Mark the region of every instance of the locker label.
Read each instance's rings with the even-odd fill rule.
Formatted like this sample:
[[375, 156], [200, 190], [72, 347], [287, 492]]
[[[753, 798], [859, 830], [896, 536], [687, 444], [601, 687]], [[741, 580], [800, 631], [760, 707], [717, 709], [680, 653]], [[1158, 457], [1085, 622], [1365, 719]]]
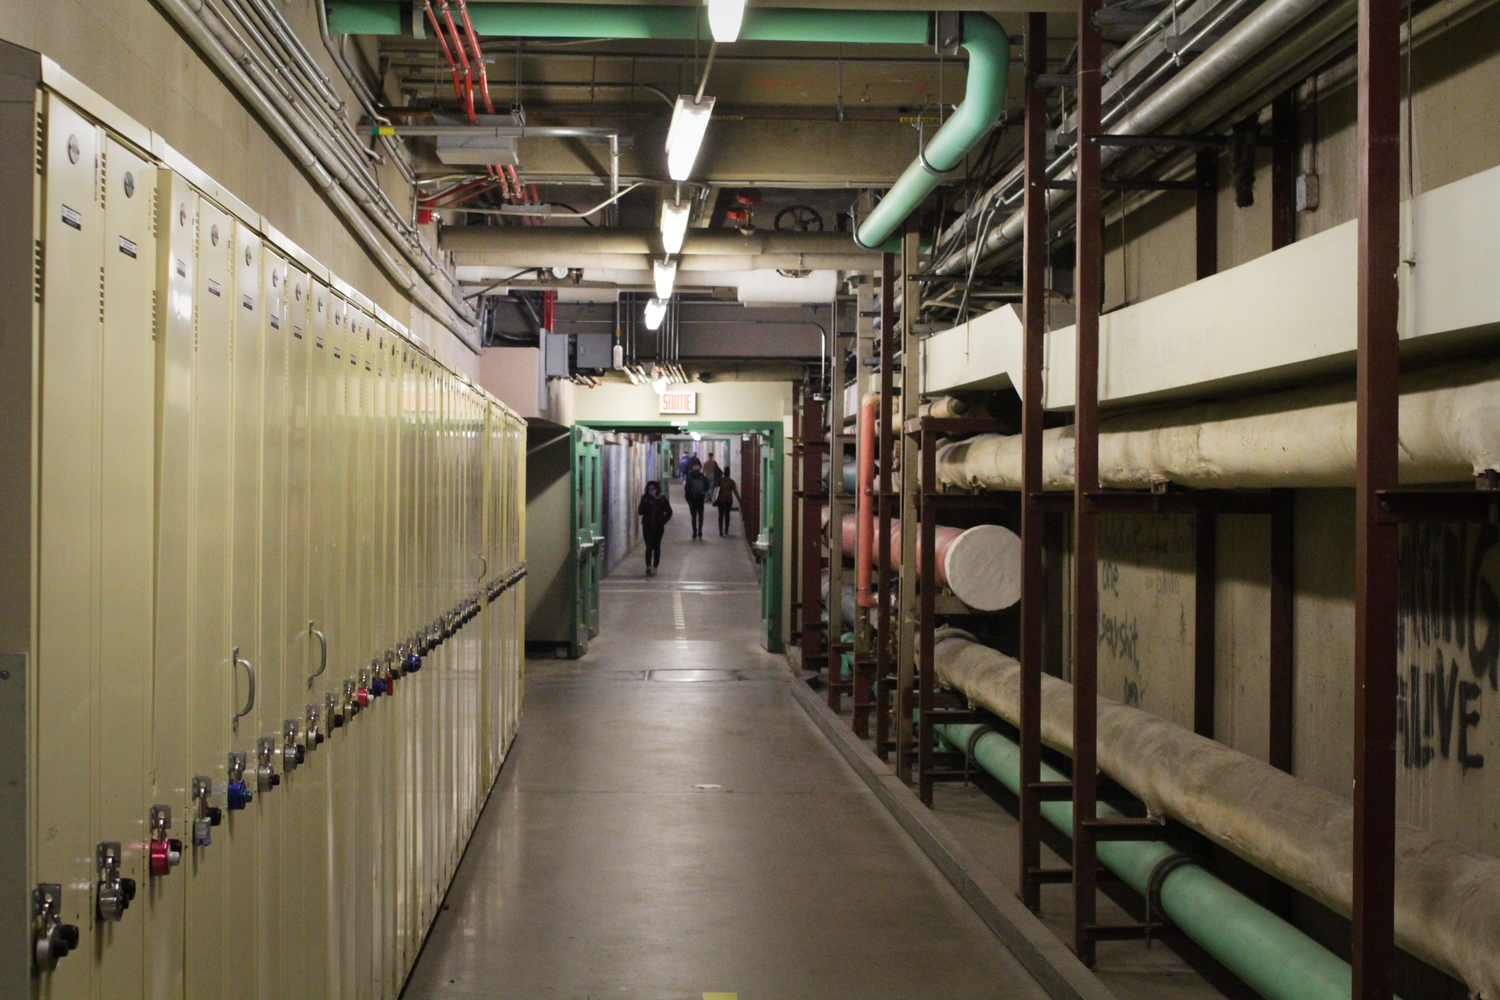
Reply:
[[118, 238], [120, 252], [133, 259], [138, 258], [138, 251], [137, 244], [123, 235]]
[[281, 326], [280, 317], [274, 313], [270, 316], [269, 323], [272, 329], [280, 329]]
[[317, 348], [322, 349], [324, 346], [324, 340], [321, 336], [315, 337]]
[[341, 348], [335, 347], [333, 351], [334, 357], [339, 360], [342, 357]]
[[[303, 329], [298, 326], [294, 326], [293, 331], [295, 339], [303, 339]], [[321, 346], [321, 343], [318, 345]]]
[[64, 204], [61, 207], [61, 217], [63, 222], [67, 225], [77, 230], [81, 231], [82, 225], [82, 216], [79, 211]]
[[248, 310], [253, 311], [254, 307], [254, 300], [249, 294], [242, 294], [242, 306]]
[[209, 279], [207, 285], [209, 293], [215, 296], [221, 296], [221, 287], [219, 283], [213, 279]]
[[187, 266], [185, 261], [181, 259], [175, 259], [175, 268], [176, 272], [179, 276], [184, 278], [187, 277]]

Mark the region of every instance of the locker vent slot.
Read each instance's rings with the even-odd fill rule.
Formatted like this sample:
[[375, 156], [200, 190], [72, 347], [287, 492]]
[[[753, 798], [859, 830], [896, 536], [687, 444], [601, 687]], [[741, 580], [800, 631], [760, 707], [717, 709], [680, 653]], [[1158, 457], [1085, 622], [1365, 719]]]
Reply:
[[39, 109], [36, 114], [37, 123], [36, 134], [36, 168], [38, 176], [44, 176], [46, 161], [46, 141], [45, 114]]
[[45, 254], [43, 241], [39, 238], [34, 241], [34, 303], [41, 304], [43, 297], [43, 283]]

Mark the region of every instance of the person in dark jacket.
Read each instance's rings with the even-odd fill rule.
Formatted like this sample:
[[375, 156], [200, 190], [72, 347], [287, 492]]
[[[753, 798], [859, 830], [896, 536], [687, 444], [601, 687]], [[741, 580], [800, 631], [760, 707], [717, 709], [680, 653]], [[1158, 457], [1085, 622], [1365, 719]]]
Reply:
[[735, 502], [742, 500], [735, 481], [726, 471], [720, 478], [713, 502], [718, 512], [718, 524], [720, 537], [724, 537], [730, 535], [731, 515]]
[[692, 527], [692, 537], [697, 540], [702, 538], [705, 503], [712, 489], [712, 482], [704, 473], [701, 465], [695, 461], [689, 465], [684, 484], [684, 496], [689, 508]]
[[649, 481], [638, 505], [637, 513], [641, 520], [642, 537], [646, 547], [646, 575], [653, 575], [660, 561], [661, 545], [665, 527], [673, 515], [671, 504], [657, 481]]

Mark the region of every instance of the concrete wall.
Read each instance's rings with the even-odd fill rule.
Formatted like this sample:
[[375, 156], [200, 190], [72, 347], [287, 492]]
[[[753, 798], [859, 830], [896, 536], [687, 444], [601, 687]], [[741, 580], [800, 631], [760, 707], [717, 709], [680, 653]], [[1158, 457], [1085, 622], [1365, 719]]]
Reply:
[[[406, 325], [448, 365], [477, 378], [477, 357], [422, 311], [413, 309], [343, 226], [319, 192], [256, 119], [155, 6], [138, 0], [66, 0], [41, 6], [16, 0], [0, 0], [0, 38], [41, 52], [166, 141], [320, 261]], [[356, 115], [359, 107], [320, 43], [314, 0], [292, 0], [276, 4]], [[403, 180], [392, 165], [378, 167], [379, 180], [404, 211], [409, 203]]]

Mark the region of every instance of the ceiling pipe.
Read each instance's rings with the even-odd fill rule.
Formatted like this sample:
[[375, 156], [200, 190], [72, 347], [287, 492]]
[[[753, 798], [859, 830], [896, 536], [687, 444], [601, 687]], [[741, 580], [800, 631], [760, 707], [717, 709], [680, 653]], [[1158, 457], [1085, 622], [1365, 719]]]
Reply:
[[[1111, 135], [1151, 134], [1159, 132], [1206, 93], [1221, 84], [1330, 0], [1268, 0], [1111, 128]], [[982, 260], [1007, 247], [1019, 243], [1022, 235], [1023, 211], [1017, 210], [987, 235], [981, 245], [970, 244], [951, 252], [933, 266], [934, 273], [955, 274], [967, 269], [975, 258]], [[1075, 166], [1062, 166], [1075, 156], [1071, 151], [1060, 157], [1048, 171], [1049, 177], [1064, 181], [1075, 178]], [[1100, 150], [1103, 166], [1113, 162], [1126, 150], [1122, 147], [1106, 146]], [[1072, 195], [1054, 188], [1045, 194], [1049, 210]], [[991, 197], [1000, 197], [1001, 181]]]
[[[961, 15], [961, 42], [969, 57], [965, 98], [858, 229], [855, 242], [868, 250], [884, 249], [902, 224], [991, 130], [1003, 112], [1009, 67], [1009, 38], [989, 14], [970, 12]], [[703, 8], [556, 3], [479, 4], [471, 12], [475, 29], [485, 34], [510, 37], [561, 37], [631, 39], [695, 39], [704, 35]], [[739, 39], [746, 41], [899, 44], [927, 44], [934, 36], [933, 16], [924, 11], [754, 8], [747, 10]], [[364, 3], [333, 0], [326, 7], [333, 30], [356, 34], [399, 35], [410, 31], [397, 2]]]
[[983, 139], [997, 123], [1004, 109], [1009, 67], [1009, 38], [994, 19], [985, 14], [964, 13], [962, 47], [970, 53], [965, 99], [858, 228], [855, 239], [861, 246], [893, 252], [899, 248], [889, 242], [907, 218], [914, 213], [944, 178], [956, 172], [967, 153]]

